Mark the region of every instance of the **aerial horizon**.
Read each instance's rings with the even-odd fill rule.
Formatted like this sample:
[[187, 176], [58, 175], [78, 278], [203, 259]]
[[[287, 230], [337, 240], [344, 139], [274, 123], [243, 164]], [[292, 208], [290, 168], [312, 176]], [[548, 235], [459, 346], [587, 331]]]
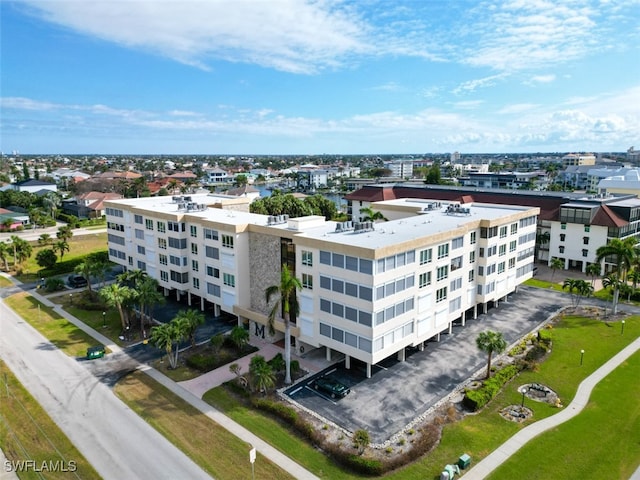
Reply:
[[422, 155], [416, 152], [483, 154], [575, 152], [623, 152], [640, 142], [640, 29], [635, 21], [639, 1], [481, 2], [355, 1], [167, 1], [64, 1], [24, 0], [0, 2], [2, 89], [0, 101], [0, 152], [28, 155]]

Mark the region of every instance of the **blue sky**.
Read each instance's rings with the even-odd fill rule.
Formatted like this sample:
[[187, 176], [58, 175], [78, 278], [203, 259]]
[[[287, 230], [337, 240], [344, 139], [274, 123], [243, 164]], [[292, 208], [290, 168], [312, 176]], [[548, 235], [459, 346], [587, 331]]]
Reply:
[[4, 153], [205, 154], [341, 154], [453, 152], [519, 152], [622, 151], [640, 145], [640, 0], [563, 1], [529, 0], [480, 1], [444, 0], [153, 0], [49, 0], [1, 1], [0, 5], [1, 51], [0, 148]]

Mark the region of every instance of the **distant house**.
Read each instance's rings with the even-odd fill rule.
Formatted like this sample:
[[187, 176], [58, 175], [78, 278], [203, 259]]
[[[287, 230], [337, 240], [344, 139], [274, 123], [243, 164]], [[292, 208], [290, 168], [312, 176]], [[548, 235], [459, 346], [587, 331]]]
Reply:
[[210, 184], [227, 183], [231, 181], [230, 177], [226, 171], [219, 168], [214, 168], [212, 169], [207, 169], [204, 171], [205, 175], [205, 183]]
[[100, 218], [106, 214], [105, 210], [104, 201], [122, 199], [122, 195], [110, 192], [106, 193], [94, 191], [90, 191], [79, 195], [69, 200], [63, 202], [62, 208], [63, 212], [81, 218]]
[[186, 172], [177, 172], [168, 176], [167, 178], [176, 180], [182, 182], [192, 182], [197, 181], [198, 177], [193, 173], [189, 171], [184, 171]]
[[243, 185], [243, 186], [225, 191], [225, 195], [248, 198], [252, 201], [260, 197], [260, 192], [252, 186], [248, 185]]
[[6, 186], [1, 189], [4, 190], [16, 190], [21, 192], [25, 192], [34, 193], [38, 195], [43, 195], [50, 192], [57, 192], [57, 186], [56, 184], [34, 179], [30, 179], [18, 182]]
[[21, 227], [28, 225], [30, 222], [29, 216], [23, 212], [18, 212], [10, 209], [0, 208], [0, 231], [11, 231], [16, 230]]

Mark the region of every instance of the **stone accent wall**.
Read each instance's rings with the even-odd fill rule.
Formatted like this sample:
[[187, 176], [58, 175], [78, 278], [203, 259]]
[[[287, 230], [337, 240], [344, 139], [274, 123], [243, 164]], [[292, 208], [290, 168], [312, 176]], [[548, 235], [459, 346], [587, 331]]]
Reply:
[[251, 232], [249, 235], [249, 254], [251, 309], [268, 315], [270, 309], [265, 300], [265, 291], [268, 286], [280, 284], [281, 266], [280, 237]]

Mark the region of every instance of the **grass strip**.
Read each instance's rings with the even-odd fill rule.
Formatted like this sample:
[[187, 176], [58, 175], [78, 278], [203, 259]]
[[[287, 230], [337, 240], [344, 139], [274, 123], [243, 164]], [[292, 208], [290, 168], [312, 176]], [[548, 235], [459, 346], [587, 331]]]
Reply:
[[26, 292], [20, 292], [4, 300], [6, 304], [50, 341], [58, 348], [70, 356], [86, 356], [87, 348], [97, 344], [96, 340], [61, 316], [51, 308], [44, 305]]
[[0, 276], [0, 288], [10, 287], [13, 286], [13, 283], [7, 278], [3, 276]]
[[42, 469], [43, 461], [48, 466], [52, 466], [59, 471], [52, 469], [38, 473], [33, 467], [20, 473], [21, 480], [39, 479], [44, 478], [56, 480], [81, 479], [100, 479], [99, 475], [31, 395], [16, 378], [4, 362], [0, 359], [0, 444], [9, 462], [22, 462], [33, 459], [37, 468]]
[[[195, 408], [143, 373], [135, 372], [122, 379], [116, 386], [114, 391], [126, 404], [212, 476], [218, 480], [250, 478], [252, 474], [249, 459], [250, 446], [232, 434]], [[264, 457], [259, 454], [255, 463], [255, 478], [292, 479], [290, 475]]]
[[494, 479], [515, 478], [522, 479], [557, 478], [581, 480], [597, 480], [605, 478], [630, 478], [640, 462], [640, 384], [637, 379], [640, 368], [640, 352], [637, 352], [596, 386], [586, 407], [578, 416], [532, 440], [504, 463], [488, 478]]

